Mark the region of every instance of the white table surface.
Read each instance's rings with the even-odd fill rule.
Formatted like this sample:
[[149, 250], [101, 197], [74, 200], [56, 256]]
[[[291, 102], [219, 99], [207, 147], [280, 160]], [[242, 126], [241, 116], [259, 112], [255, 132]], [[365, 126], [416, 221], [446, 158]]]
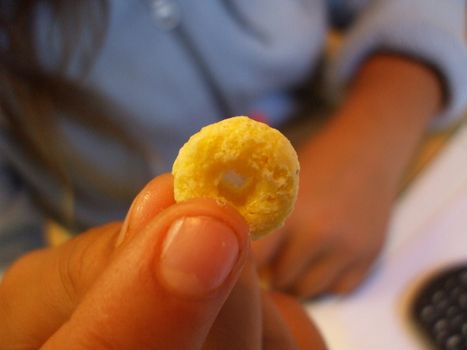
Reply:
[[321, 330], [331, 350], [407, 350], [427, 349], [425, 345], [408, 317], [408, 304], [418, 285], [432, 273], [448, 265], [467, 260], [467, 126], [463, 126], [442, 152], [413, 184], [399, 201], [390, 226], [389, 239], [380, 260], [371, 276], [357, 292], [345, 298], [331, 298], [312, 303], [306, 307]]

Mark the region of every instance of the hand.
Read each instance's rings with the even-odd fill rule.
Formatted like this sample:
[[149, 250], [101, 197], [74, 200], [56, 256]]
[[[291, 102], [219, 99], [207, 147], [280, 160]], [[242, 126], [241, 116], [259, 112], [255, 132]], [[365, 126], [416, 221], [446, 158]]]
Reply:
[[28, 254], [13, 265], [6, 273], [0, 287], [0, 348], [23, 349], [183, 349], [260, 349], [264, 346], [270, 349], [323, 349], [324, 345], [316, 330], [298, 303], [280, 295], [261, 295], [249, 250], [248, 230], [243, 218], [231, 209], [218, 206], [214, 201], [197, 200], [175, 205], [173, 198], [173, 181], [171, 175], [164, 175], [150, 182], [136, 198], [123, 225], [115, 223], [92, 229], [58, 247], [45, 249]]
[[420, 63], [400, 56], [380, 54], [373, 57], [365, 63], [352, 85], [347, 100], [320, 134], [304, 146], [299, 154], [302, 167], [300, 191], [295, 211], [281, 231], [254, 244], [254, 250], [259, 264], [268, 267], [270, 277], [274, 286], [302, 297], [312, 297], [325, 292], [350, 292], [363, 280], [381, 249], [385, 238], [387, 222], [405, 170], [429, 122], [441, 108], [443, 95], [440, 82], [435, 72]]
[[301, 158], [302, 165], [300, 191], [295, 210], [282, 229], [271, 236], [254, 243], [253, 247], [260, 265], [269, 265], [271, 282], [275, 288], [288, 292], [303, 298], [310, 298], [326, 292], [346, 293], [358, 286], [368, 273], [383, 244], [393, 200], [396, 193], [385, 178], [378, 175], [376, 170], [361, 163], [351, 150], [338, 147], [327, 147], [325, 139], [318, 139]]

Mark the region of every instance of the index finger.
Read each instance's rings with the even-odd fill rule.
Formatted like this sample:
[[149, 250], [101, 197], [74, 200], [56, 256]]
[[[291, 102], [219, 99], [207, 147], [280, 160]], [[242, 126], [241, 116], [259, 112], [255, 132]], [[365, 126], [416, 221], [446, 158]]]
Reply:
[[[37, 348], [66, 321], [82, 298], [108, 264], [115, 249], [115, 243], [121, 229], [121, 223], [112, 223], [92, 229], [59, 246], [32, 252], [20, 259], [9, 268], [0, 284], [0, 348], [9, 344], [22, 344], [27, 348]], [[154, 217], [160, 212], [174, 203], [173, 194], [173, 178], [169, 173], [155, 178], [147, 184], [133, 202], [130, 214], [133, 224], [128, 230], [128, 237], [141, 230]]]
[[217, 349], [230, 350], [256, 350], [261, 349], [262, 330], [261, 323], [261, 293], [255, 268], [251, 254], [237, 283], [223, 306], [212, 327], [204, 345], [203, 350]]
[[300, 350], [307, 350], [311, 349], [316, 350], [326, 350], [327, 347], [318, 329], [303, 307], [298, 300], [279, 292], [272, 292], [268, 294], [280, 312], [281, 314]]

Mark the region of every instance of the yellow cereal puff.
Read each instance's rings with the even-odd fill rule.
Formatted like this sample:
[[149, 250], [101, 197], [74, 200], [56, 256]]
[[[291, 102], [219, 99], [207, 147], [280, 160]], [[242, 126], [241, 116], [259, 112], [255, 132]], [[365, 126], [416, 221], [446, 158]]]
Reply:
[[254, 240], [281, 226], [294, 207], [298, 189], [299, 177], [299, 164], [296, 152], [288, 139], [277, 130], [244, 116], [240, 116], [223, 120], [205, 127], [191, 137], [187, 143], [181, 148], [172, 170], [174, 177], [174, 194], [177, 202], [195, 198], [212, 198], [222, 203], [231, 203], [248, 222]]

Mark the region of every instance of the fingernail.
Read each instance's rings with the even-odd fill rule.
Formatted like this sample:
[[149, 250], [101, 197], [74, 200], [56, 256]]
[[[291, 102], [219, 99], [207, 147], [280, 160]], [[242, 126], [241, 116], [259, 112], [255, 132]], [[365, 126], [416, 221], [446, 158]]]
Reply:
[[126, 237], [127, 235], [129, 223], [130, 216], [133, 210], [134, 204], [134, 202], [133, 202], [130, 207], [128, 211], [119, 233], [116, 241], [115, 244], [116, 247], [120, 246]]
[[221, 286], [232, 270], [237, 260], [239, 253], [239, 243], [233, 230], [224, 223], [209, 217], [199, 216], [201, 217], [184, 217], [174, 222], [169, 229], [163, 243], [159, 269], [162, 282], [171, 290], [187, 296], [204, 296]]
[[116, 247], [120, 246], [127, 237], [130, 230], [130, 220], [133, 222], [140, 220], [144, 213], [144, 209], [147, 202], [151, 200], [151, 193], [148, 191], [139, 194], [132, 203], [128, 211], [116, 241]]

